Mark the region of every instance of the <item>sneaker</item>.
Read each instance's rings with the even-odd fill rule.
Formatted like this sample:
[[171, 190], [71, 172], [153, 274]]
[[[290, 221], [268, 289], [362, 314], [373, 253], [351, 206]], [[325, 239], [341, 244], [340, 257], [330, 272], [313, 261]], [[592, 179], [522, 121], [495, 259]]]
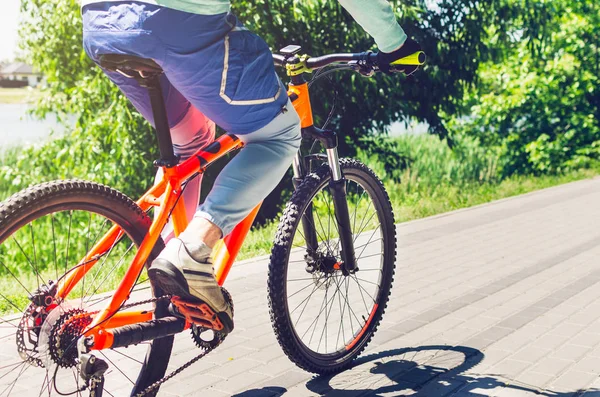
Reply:
[[201, 307], [204, 302], [217, 315], [224, 328], [221, 332], [230, 333], [233, 329], [233, 315], [232, 310], [215, 278], [210, 256], [212, 250], [203, 244], [202, 246], [186, 247], [180, 239], [174, 238], [167, 243], [166, 247], [152, 263], [148, 271], [148, 275], [155, 285], [161, 288], [165, 293], [178, 297], [180, 301]]

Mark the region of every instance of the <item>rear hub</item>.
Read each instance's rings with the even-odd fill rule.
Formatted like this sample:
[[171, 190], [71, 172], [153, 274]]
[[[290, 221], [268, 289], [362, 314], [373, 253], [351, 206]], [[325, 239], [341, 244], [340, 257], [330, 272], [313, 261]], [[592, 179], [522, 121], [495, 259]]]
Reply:
[[87, 326], [91, 323], [93, 319], [91, 315], [82, 309], [71, 309], [62, 314], [52, 327], [50, 331], [49, 340], [49, 353], [52, 361], [61, 367], [66, 368], [76, 367], [78, 355], [77, 346], [77, 341], [83, 333]]

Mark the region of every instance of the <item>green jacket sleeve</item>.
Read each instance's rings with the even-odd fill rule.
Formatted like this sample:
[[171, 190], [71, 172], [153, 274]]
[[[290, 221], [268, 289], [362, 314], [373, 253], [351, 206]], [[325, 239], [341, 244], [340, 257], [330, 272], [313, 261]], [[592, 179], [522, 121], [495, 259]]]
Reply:
[[407, 37], [405, 33], [398, 23], [390, 4], [387, 0], [338, 0], [341, 4], [361, 26], [365, 31], [373, 37], [380, 51], [387, 52], [391, 52], [399, 48], [405, 41]]

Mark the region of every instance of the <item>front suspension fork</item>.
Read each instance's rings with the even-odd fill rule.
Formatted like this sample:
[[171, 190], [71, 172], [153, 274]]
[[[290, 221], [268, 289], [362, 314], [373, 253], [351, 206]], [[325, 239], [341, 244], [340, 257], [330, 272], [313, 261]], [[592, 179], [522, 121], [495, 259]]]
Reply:
[[[341, 257], [343, 264], [342, 268], [345, 273], [354, 274], [358, 269], [355, 254], [349, 212], [346, 197], [346, 180], [341, 171], [337, 148], [337, 140], [334, 133], [327, 131], [323, 131], [313, 127], [309, 129], [303, 129], [303, 133], [322, 142], [326, 149], [328, 162], [331, 174], [331, 180], [329, 184], [333, 199], [335, 216], [339, 232], [341, 251]], [[312, 203], [310, 203], [302, 216], [301, 221], [308, 251], [307, 254], [307, 262], [311, 261], [316, 258], [316, 254], [318, 247], [318, 242], [314, 218]], [[297, 153], [293, 163], [294, 179], [295, 189], [303, 179], [306, 174], [301, 154]]]
[[329, 184], [332, 196], [333, 196], [334, 210], [340, 236], [341, 256], [343, 263], [343, 268], [347, 273], [354, 274], [358, 269], [356, 261], [348, 205], [346, 198], [346, 180], [341, 171], [338, 155], [337, 148], [327, 149], [328, 161], [332, 176]]

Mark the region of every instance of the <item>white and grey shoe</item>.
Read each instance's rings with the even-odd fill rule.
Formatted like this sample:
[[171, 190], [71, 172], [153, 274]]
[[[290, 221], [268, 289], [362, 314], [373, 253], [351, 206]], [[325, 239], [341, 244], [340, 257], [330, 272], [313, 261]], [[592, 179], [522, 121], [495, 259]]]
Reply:
[[165, 248], [153, 262], [148, 271], [148, 275], [155, 285], [159, 287], [167, 294], [179, 297], [181, 301], [193, 304], [204, 303], [210, 307], [218, 317], [224, 327], [223, 332], [228, 333], [233, 330], [233, 314], [231, 308], [215, 278], [210, 256], [212, 250], [203, 244], [198, 246], [186, 246], [179, 238], [173, 238], [167, 244]]

